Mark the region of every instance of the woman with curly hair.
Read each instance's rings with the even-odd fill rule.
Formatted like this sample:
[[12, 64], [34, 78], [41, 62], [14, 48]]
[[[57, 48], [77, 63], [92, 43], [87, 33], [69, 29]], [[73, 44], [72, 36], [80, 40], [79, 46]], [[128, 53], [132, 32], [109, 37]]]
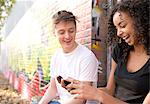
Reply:
[[106, 88], [96, 88], [83, 84], [76, 80], [71, 80], [75, 83], [73, 83], [67, 86], [68, 90], [72, 88], [72, 87], [76, 89], [69, 92], [73, 94], [77, 94], [79, 95], [75, 97], [77, 98], [84, 99], [93, 99], [98, 101], [104, 104], [124, 104], [129, 103], [140, 104], [142, 103], [146, 104], [150, 104], [150, 51], [150, 47], [149, 42], [150, 38], [149, 31], [149, 0], [122, 0], [116, 4], [113, 10], [112, 10], [108, 24], [108, 40], [109, 44], [112, 44], [114, 48], [112, 54], [112, 63], [111, 70], [108, 82]]

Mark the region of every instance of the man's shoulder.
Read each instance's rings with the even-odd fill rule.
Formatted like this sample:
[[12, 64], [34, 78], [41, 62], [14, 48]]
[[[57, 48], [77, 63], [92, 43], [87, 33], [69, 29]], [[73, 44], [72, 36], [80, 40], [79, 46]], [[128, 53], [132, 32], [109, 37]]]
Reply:
[[90, 53], [92, 52], [89, 48], [84, 45], [79, 44], [79, 49], [82, 51]]
[[81, 55], [85, 57], [95, 57], [95, 54], [87, 47], [83, 45], [80, 45], [80, 52], [79, 50], [80, 55]]

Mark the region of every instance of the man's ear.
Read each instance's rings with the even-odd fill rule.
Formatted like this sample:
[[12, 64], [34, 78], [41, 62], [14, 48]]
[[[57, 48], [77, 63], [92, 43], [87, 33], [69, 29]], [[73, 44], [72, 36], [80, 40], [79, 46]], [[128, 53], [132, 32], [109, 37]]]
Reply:
[[57, 37], [55, 29], [54, 29], [52, 33], [53, 35], [53, 36]]
[[52, 29], [52, 32], [53, 36], [57, 37], [56, 36], [56, 32], [55, 25], [53, 24], [51, 25]]

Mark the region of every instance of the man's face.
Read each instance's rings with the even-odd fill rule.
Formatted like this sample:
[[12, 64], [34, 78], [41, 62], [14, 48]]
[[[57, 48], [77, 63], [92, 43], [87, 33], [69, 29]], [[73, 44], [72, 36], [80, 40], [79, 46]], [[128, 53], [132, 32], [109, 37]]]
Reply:
[[66, 53], [68, 53], [72, 51], [76, 48], [75, 35], [76, 37], [76, 29], [75, 25], [73, 21], [66, 21], [68, 22], [64, 21], [63, 21], [59, 22], [59, 23], [55, 25], [55, 33], [57, 36], [62, 48], [64, 49], [62, 50]]

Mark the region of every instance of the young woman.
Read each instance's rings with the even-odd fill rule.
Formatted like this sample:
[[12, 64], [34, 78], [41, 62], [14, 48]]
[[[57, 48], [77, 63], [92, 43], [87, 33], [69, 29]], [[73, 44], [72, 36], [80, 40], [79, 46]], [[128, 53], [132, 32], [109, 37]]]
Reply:
[[75, 97], [77, 98], [84, 99], [93, 99], [98, 101], [104, 104], [124, 104], [128, 103], [141, 104], [141, 103], [150, 104], [150, 85], [150, 47], [149, 42], [150, 38], [149, 31], [149, 0], [123, 0], [117, 4], [112, 11], [110, 17], [108, 31], [108, 39], [111, 45], [112, 44], [113, 44], [115, 48], [113, 49], [112, 56], [112, 66], [108, 82], [106, 88], [94, 88], [85, 84], [80, 84], [80, 81], [74, 80], [73, 81], [74, 83], [67, 86], [68, 89], [72, 88], [72, 87], [76, 89], [69, 92], [73, 94], [77, 94], [79, 95]]

